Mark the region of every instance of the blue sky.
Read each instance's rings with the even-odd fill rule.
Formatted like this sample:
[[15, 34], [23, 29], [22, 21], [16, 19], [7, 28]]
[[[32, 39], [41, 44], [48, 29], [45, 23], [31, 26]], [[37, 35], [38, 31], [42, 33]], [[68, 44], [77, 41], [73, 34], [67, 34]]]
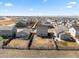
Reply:
[[58, 16], [63, 15], [61, 16], [66, 15], [79, 15], [79, 10], [78, 12], [79, 8], [79, 0], [0, 0], [0, 15], [5, 16], [3, 15], [17, 16], [15, 15], [20, 16], [53, 16], [57, 15]]

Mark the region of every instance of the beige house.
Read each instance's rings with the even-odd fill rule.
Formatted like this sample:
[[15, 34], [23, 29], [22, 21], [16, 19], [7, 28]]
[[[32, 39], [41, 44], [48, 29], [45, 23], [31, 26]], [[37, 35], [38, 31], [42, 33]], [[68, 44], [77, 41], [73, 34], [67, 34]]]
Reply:
[[71, 35], [72, 36], [75, 38], [78, 38], [79, 36], [79, 26], [74, 26], [70, 28], [69, 31], [69, 32]]
[[79, 26], [73, 26], [73, 27], [69, 29], [69, 32], [74, 39], [75, 39], [78, 44], [79, 44]]

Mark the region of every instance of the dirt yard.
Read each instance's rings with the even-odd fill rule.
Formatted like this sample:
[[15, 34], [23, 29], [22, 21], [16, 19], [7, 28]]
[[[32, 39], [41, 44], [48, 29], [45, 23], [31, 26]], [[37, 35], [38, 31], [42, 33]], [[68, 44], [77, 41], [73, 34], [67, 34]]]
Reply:
[[79, 44], [75, 43], [77, 42], [72, 42], [61, 40], [63, 41], [56, 41], [57, 44], [59, 49], [79, 49]]
[[11, 48], [24, 49], [28, 49], [28, 46], [29, 40], [18, 39], [14, 39], [5, 47], [7, 48]]
[[40, 37], [36, 37], [35, 39], [34, 37], [31, 47], [31, 49], [55, 49], [56, 48], [54, 43], [53, 39], [42, 38]]

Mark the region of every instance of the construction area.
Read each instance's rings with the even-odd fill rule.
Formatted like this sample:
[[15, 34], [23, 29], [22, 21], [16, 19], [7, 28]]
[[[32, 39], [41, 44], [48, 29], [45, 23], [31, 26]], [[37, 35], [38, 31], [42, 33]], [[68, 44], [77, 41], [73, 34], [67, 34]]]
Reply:
[[[57, 18], [57, 19], [54, 17], [3, 17], [2, 19], [1, 17], [0, 24], [4, 24], [4, 26], [2, 25], [0, 25], [1, 31], [0, 35], [4, 38], [6, 37], [8, 39], [2, 40], [0, 42], [1, 42], [0, 44], [0, 48], [3, 49], [19, 49], [23, 50], [21, 49], [26, 50], [59, 50], [66, 49], [64, 50], [69, 49], [75, 50], [74, 49], [78, 50], [79, 48], [79, 44], [75, 41], [78, 39], [74, 39], [70, 34], [70, 33], [67, 31], [71, 29], [69, 29], [64, 25], [62, 25], [62, 22], [59, 26], [59, 21], [57, 24], [57, 20], [58, 22], [60, 18]], [[65, 19], [66, 20], [64, 21], [68, 21], [68, 17], [67, 20]], [[74, 18], [70, 17], [69, 20], [70, 18], [72, 19]], [[67, 17], [62, 17], [65, 18], [66, 18]], [[10, 27], [10, 25], [11, 26], [11, 30]], [[13, 24], [15, 25], [11, 25], [12, 24]], [[75, 17], [74, 19], [76, 19]], [[8, 27], [7, 25], [8, 23]], [[5, 31], [4, 29], [5, 27]], [[52, 20], [53, 19], [55, 20]], [[15, 26], [17, 27], [14, 27]]]
[[[0, 19], [0, 57], [79, 57], [78, 54], [79, 54], [78, 50], [79, 52], [79, 43], [78, 39], [79, 35], [78, 37], [79, 34], [77, 32], [75, 35], [75, 32], [72, 36], [73, 31], [74, 31], [78, 32], [79, 28], [78, 28], [79, 26], [75, 26], [75, 28], [73, 25], [71, 26], [72, 23], [73, 24], [76, 25], [75, 22], [76, 21], [78, 22], [77, 18], [67, 17], [61, 17], [63, 18], [59, 17], [37, 17], [33, 16], [35, 17], [31, 16], [33, 17], [4, 17]], [[70, 24], [71, 21], [69, 20], [73, 19], [75, 20], [73, 23], [73, 20], [71, 24]], [[62, 21], [58, 21], [60, 20], [62, 20], [60, 19], [66, 19]], [[5, 18], [4, 19], [4, 20], [1, 19]]]

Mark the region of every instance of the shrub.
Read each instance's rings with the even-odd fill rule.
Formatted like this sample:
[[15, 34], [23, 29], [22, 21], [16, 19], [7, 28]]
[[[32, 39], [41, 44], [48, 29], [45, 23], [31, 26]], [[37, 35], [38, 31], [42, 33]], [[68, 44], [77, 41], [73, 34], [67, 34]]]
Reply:
[[8, 36], [2, 35], [1, 37], [4, 39], [8, 39]]
[[0, 36], [0, 41], [3, 40], [3, 37]]

